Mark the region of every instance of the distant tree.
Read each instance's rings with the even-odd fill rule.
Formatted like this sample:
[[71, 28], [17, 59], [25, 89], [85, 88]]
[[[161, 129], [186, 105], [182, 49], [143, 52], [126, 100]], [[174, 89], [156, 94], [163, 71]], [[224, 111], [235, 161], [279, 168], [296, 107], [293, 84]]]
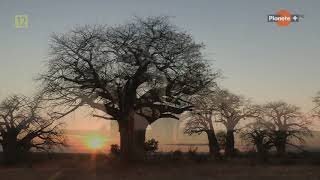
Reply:
[[37, 150], [47, 151], [58, 145], [64, 145], [64, 141], [63, 132], [61, 128], [61, 124], [56, 117], [50, 115], [44, 112], [45, 108], [41, 95], [34, 98], [28, 98], [24, 96], [19, 96], [15, 95], [5, 98], [0, 104], [0, 143], [3, 149], [3, 152], [5, 163], [10, 164], [20, 161], [26, 154], [29, 150], [33, 148]]
[[215, 100], [213, 91], [208, 93], [205, 93], [201, 95], [197, 96], [192, 99], [193, 106], [192, 111], [189, 112], [190, 116], [188, 118], [185, 126], [184, 133], [191, 135], [194, 134], [200, 134], [204, 133], [206, 134], [208, 139], [209, 149], [210, 154], [215, 156], [216, 157], [220, 157], [220, 150], [219, 143], [216, 136], [213, 123], [214, 119], [214, 111], [216, 103]]
[[254, 122], [247, 124], [245, 129], [242, 131], [240, 137], [246, 142], [255, 146], [255, 148], [258, 154], [259, 160], [263, 161], [263, 162], [267, 160], [267, 156], [270, 149], [274, 146], [272, 141], [271, 138], [271, 134], [268, 128], [268, 126], [266, 122], [262, 122], [258, 117]]
[[124, 160], [138, 160], [144, 157], [145, 132], [148, 125], [161, 118], [171, 118], [178, 119], [176, 115], [180, 114], [186, 110], [190, 109], [189, 97], [214, 84], [217, 73], [213, 72], [201, 52], [204, 46], [195, 42], [191, 35], [179, 29], [170, 23], [167, 17], [150, 17], [146, 18], [137, 18], [132, 22], [122, 25], [110, 27], [102, 26], [87, 26], [76, 28], [67, 33], [52, 36], [50, 50], [50, 59], [48, 63], [49, 70], [40, 76], [49, 98], [56, 101], [56, 104], [65, 105], [70, 108], [63, 113], [70, 112], [83, 105], [88, 105], [107, 114], [103, 118], [117, 121], [119, 125], [121, 154]]
[[263, 113], [261, 117], [262, 122], [266, 122], [265, 126], [267, 127], [270, 134], [270, 139], [273, 144], [276, 148], [278, 155], [285, 155], [287, 145], [292, 146], [298, 148], [302, 148], [298, 145], [304, 143], [304, 139], [308, 136], [312, 136], [312, 131], [308, 128], [311, 122], [304, 117], [300, 111], [299, 107], [285, 103], [285, 102], [280, 101], [278, 102], [272, 102], [267, 104], [263, 106]]
[[220, 90], [215, 93], [213, 101], [214, 103], [214, 114], [216, 121], [221, 123], [225, 126], [226, 130], [225, 153], [226, 156], [232, 156], [235, 152], [234, 143], [235, 145], [234, 135], [236, 128], [240, 121], [249, 118], [257, 116], [258, 110], [255, 105], [251, 105], [249, 101], [243, 97], [232, 93], [227, 90]]

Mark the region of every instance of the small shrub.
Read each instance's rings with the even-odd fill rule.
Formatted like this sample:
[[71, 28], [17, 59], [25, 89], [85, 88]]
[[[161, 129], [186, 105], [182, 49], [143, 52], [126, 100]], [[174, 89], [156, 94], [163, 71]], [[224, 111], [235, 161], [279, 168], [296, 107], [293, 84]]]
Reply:
[[110, 152], [113, 156], [114, 155], [118, 156], [120, 153], [120, 146], [117, 144], [112, 144], [110, 150]]
[[159, 142], [152, 138], [153, 139], [151, 139], [146, 142], [145, 141], [144, 148], [146, 152], [150, 152], [152, 153], [158, 150], [158, 146]]

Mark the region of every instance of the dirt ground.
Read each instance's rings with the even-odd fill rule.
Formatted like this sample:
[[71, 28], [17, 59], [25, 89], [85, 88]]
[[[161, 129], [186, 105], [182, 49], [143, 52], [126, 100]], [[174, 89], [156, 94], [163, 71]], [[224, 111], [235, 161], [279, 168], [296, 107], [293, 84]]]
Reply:
[[68, 159], [58, 158], [53, 157], [51, 160], [41, 161], [28, 165], [22, 165], [14, 167], [0, 167], [0, 179], [3, 180], [86, 180], [126, 179], [141, 180], [168, 180], [172, 179], [197, 180], [205, 179], [226, 180], [247, 180], [251, 179], [268, 180], [299, 180], [306, 179], [313, 180], [320, 179], [320, 164], [302, 164], [270, 165], [264, 165], [234, 160], [219, 162], [199, 162], [182, 160], [176, 161], [147, 162], [142, 164], [128, 165], [121, 164], [117, 161], [111, 161], [107, 159], [82, 158], [80, 157]]

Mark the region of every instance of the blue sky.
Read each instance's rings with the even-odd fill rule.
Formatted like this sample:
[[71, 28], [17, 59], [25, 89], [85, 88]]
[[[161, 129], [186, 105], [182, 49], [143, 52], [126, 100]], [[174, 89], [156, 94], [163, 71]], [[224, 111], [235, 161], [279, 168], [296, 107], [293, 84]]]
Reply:
[[[93, 24], [103, 24], [112, 25], [128, 22], [134, 16], [149, 16], [166, 15], [171, 16], [173, 23], [192, 34], [197, 42], [203, 42], [206, 46], [205, 54], [207, 59], [211, 59], [214, 67], [222, 70], [224, 77], [220, 84], [234, 92], [252, 98], [253, 102], [261, 103], [274, 100], [283, 100], [301, 107], [306, 111], [312, 108], [312, 97], [320, 88], [320, 61], [319, 57], [320, 43], [319, 39], [320, 27], [319, 11], [320, 1], [313, 0], [261, 1], [257, 0], [247, 1], [184, 0], [126, 0], [114, 0], [110, 1], [94, 0], [87, 1], [79, 0], [64, 1], [60, 0], [53, 1], [45, 0], [0, 0], [0, 99], [11, 93], [31, 94], [35, 89], [36, 85], [33, 81], [34, 77], [45, 68], [45, 61], [47, 60], [49, 35], [55, 32], [65, 32], [76, 25]], [[267, 14], [273, 14], [280, 9], [286, 9], [296, 14], [303, 14], [304, 18], [298, 23], [292, 24], [288, 27], [277, 27], [274, 23], [267, 23]], [[15, 29], [14, 15], [26, 14], [29, 18], [29, 29]]]

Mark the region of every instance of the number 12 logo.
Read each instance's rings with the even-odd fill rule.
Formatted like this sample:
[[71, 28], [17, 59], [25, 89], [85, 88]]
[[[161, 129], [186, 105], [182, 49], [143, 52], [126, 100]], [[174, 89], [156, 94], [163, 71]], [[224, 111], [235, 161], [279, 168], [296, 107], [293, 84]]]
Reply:
[[15, 24], [16, 28], [26, 28], [24, 29], [28, 28], [28, 16], [26, 15], [16, 15], [15, 18]]

